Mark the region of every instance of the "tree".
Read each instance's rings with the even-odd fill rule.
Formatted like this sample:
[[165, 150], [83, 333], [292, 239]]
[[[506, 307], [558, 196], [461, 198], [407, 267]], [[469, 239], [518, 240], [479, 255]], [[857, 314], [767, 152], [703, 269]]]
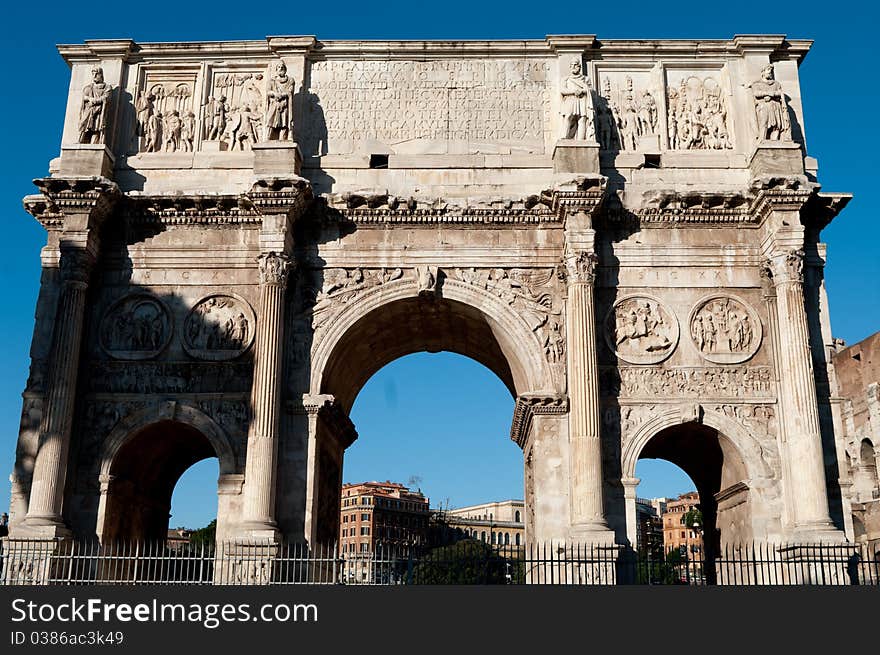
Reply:
[[505, 584], [519, 582], [522, 576], [520, 563], [500, 556], [490, 545], [474, 539], [466, 539], [453, 544], [433, 549], [413, 567], [412, 582], [416, 584]]
[[685, 514], [684, 521], [685, 525], [689, 528], [702, 532], [703, 526], [703, 519], [701, 511], [698, 507], [693, 507]]
[[192, 532], [190, 536], [190, 544], [198, 546], [204, 545], [206, 546], [213, 545], [216, 538], [216, 519], [214, 519], [206, 526]]

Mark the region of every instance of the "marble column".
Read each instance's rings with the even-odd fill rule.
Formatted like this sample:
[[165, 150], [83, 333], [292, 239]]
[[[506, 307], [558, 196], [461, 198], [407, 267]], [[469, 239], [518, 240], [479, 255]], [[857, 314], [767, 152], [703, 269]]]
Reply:
[[48, 375], [47, 398], [40, 428], [39, 445], [34, 467], [26, 525], [50, 536], [64, 536], [67, 532], [62, 516], [62, 507], [82, 337], [87, 285], [94, 258], [91, 252], [81, 247], [62, 248], [60, 260], [61, 291], [55, 324], [56, 329], [53, 341]]
[[810, 539], [819, 539], [822, 533], [837, 533], [830, 520], [814, 373], [809, 343], [808, 323], [805, 309], [803, 281], [804, 252], [798, 248], [772, 255], [766, 266], [771, 272], [776, 294], [777, 324], [786, 328], [779, 330], [779, 382], [790, 474], [791, 478], [788, 487], [798, 498], [791, 504], [795, 531]]
[[594, 542], [608, 542], [612, 534], [605, 519], [604, 508], [597, 349], [594, 310], [594, 283], [598, 259], [595, 253], [585, 250], [570, 250], [566, 257], [568, 280], [566, 311], [567, 359], [570, 407], [569, 416], [569, 428], [571, 471], [571, 518], [573, 538]]
[[260, 278], [260, 312], [257, 324], [254, 376], [251, 398], [251, 419], [248, 438], [244, 494], [244, 516], [243, 527], [249, 537], [276, 539], [277, 529], [274, 517], [275, 507], [279, 429], [284, 317], [284, 297], [290, 262], [286, 255], [274, 252], [261, 254], [258, 259]]

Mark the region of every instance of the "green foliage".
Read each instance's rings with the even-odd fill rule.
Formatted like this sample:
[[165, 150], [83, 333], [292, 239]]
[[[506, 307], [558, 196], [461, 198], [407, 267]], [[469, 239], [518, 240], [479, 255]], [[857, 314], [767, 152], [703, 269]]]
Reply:
[[522, 562], [505, 558], [498, 554], [490, 545], [474, 539], [466, 539], [451, 545], [433, 549], [413, 567], [411, 582], [415, 584], [430, 584], [437, 585], [454, 584], [458, 585], [475, 584], [504, 584], [522, 582]]
[[685, 514], [684, 521], [685, 525], [689, 528], [697, 530], [702, 530], [703, 524], [703, 517], [700, 509], [695, 507], [691, 509]]
[[215, 542], [216, 534], [216, 519], [214, 519], [206, 526], [192, 532], [190, 536], [190, 543], [197, 546], [206, 545], [211, 545]]

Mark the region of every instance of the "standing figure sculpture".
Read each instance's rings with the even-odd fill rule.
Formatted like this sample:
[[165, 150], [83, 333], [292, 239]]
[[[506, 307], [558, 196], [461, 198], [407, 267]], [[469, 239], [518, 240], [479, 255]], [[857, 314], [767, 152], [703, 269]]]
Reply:
[[99, 66], [94, 66], [92, 70], [92, 82], [83, 88], [79, 125], [79, 143], [104, 143], [107, 124], [109, 117], [109, 105], [112, 91], [112, 87], [104, 81], [103, 69]]
[[758, 127], [758, 140], [792, 140], [791, 127], [785, 95], [781, 84], [775, 79], [773, 65], [769, 64], [762, 69], [761, 79], [750, 84], [755, 100], [755, 108]]
[[275, 70], [269, 81], [266, 96], [266, 107], [264, 131], [264, 140], [280, 140], [284, 141], [292, 139], [293, 133], [293, 123], [292, 116], [294, 83], [292, 78], [287, 75], [287, 69], [284, 61], [278, 61], [275, 65]]
[[561, 85], [562, 105], [561, 109], [562, 121], [561, 139], [593, 140], [595, 136], [594, 111], [591, 85], [586, 76], [582, 74], [581, 63], [576, 59], [571, 62], [570, 68], [571, 74], [563, 79]]

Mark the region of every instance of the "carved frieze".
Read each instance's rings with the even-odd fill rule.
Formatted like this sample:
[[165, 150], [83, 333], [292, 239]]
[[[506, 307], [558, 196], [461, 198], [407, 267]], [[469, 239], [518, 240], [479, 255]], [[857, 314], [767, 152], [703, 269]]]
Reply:
[[675, 315], [658, 300], [648, 296], [637, 295], [623, 298], [617, 301], [607, 314], [605, 321], [605, 335], [609, 348], [623, 361], [636, 364], [654, 364], [664, 360], [675, 350], [679, 337], [679, 325]]
[[692, 312], [689, 321], [691, 339], [699, 352], [706, 359], [714, 363], [729, 364], [741, 363], [751, 358], [758, 350], [762, 337], [762, 325], [755, 311], [741, 300], [725, 295], [715, 295], [700, 301]]
[[187, 315], [182, 327], [182, 342], [187, 353], [198, 359], [219, 361], [233, 359], [239, 356], [249, 348], [254, 339], [255, 331], [255, 316], [253, 310], [245, 300], [232, 294], [214, 294], [201, 299]]
[[163, 393], [232, 393], [236, 392], [245, 393], [250, 391], [253, 372], [253, 363], [243, 361], [226, 362], [222, 364], [202, 362], [137, 362], [103, 361], [92, 363], [88, 370], [89, 376], [87, 386], [88, 391], [97, 393], [151, 394]]
[[101, 322], [99, 338], [101, 346], [107, 354], [116, 359], [129, 360], [141, 360], [154, 358], [160, 354], [169, 343], [172, 333], [172, 320], [171, 315], [159, 299], [146, 293], [136, 293], [124, 297], [114, 303], [105, 314]]
[[608, 397], [624, 396], [629, 397], [731, 397], [758, 398], [773, 397], [774, 391], [770, 367], [758, 366], [693, 368], [689, 367], [659, 368], [635, 367], [605, 367], [600, 367], [600, 386], [602, 395]]
[[728, 105], [725, 91], [722, 87], [720, 72], [708, 74], [701, 72], [691, 73], [673, 70], [667, 72], [667, 119], [668, 147], [673, 150], [721, 150], [733, 148], [728, 116]]

